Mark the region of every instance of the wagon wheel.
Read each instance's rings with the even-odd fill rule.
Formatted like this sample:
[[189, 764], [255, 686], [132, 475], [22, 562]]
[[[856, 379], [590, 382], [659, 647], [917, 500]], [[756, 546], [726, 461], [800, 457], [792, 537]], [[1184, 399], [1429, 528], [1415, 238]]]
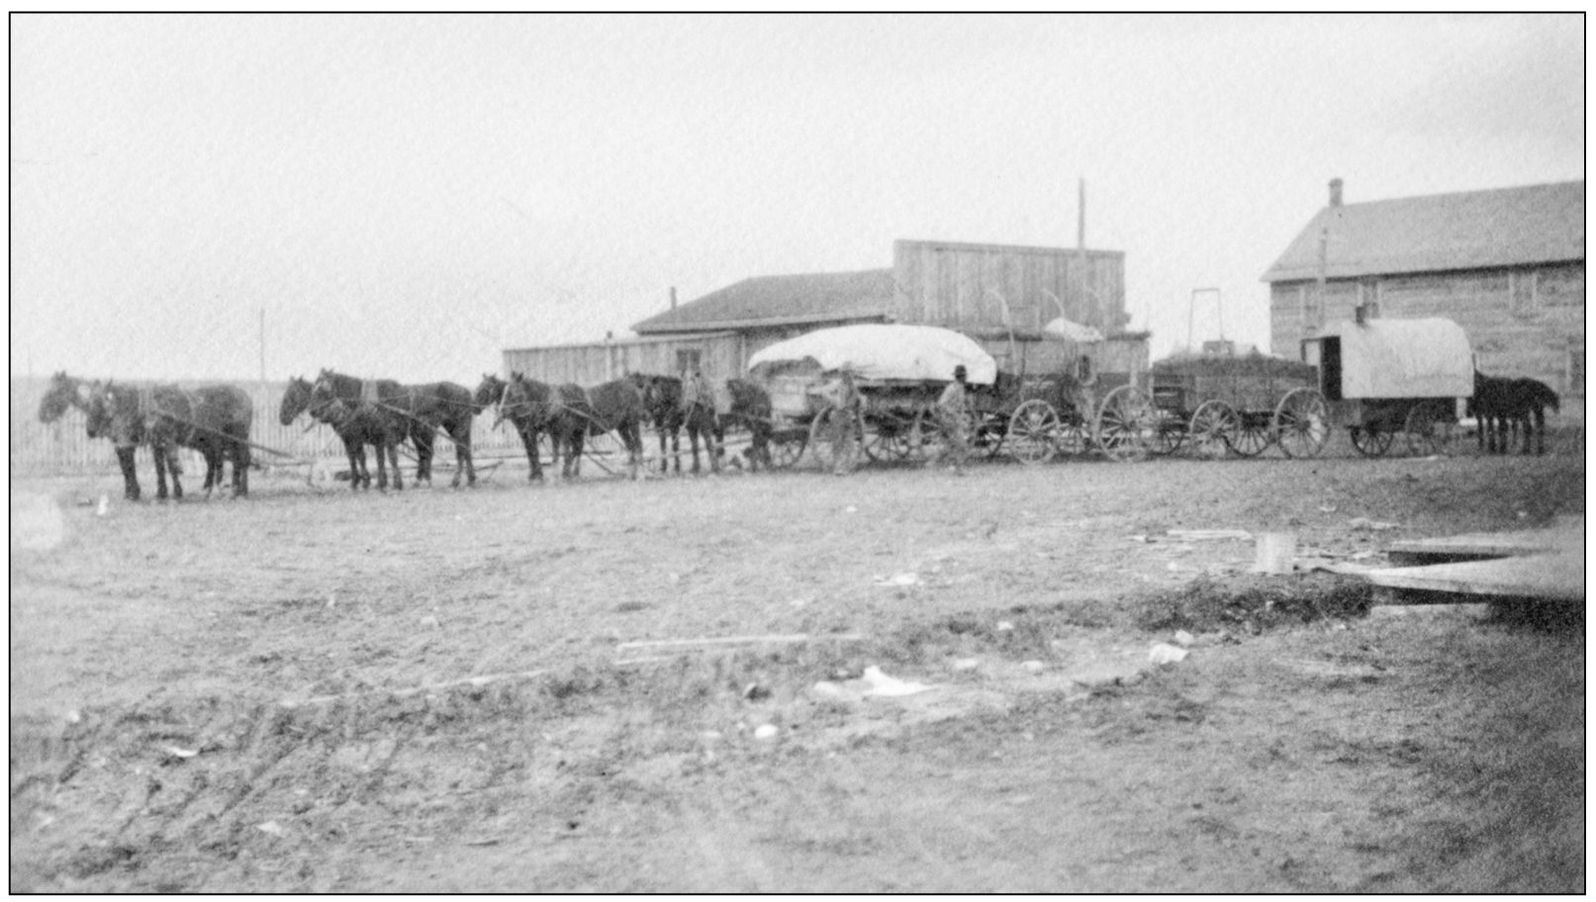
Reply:
[[[846, 412], [834, 406], [828, 406], [816, 414], [811, 423], [807, 443], [815, 460], [822, 470], [830, 470], [834, 468], [840, 450], [832, 425], [837, 417], [846, 416]], [[862, 432], [862, 421], [856, 411], [852, 417], [852, 427], [845, 441], [856, 442], [860, 440]]]
[[864, 418], [861, 439], [862, 448], [867, 458], [876, 462], [893, 462], [907, 460], [913, 451], [911, 440], [915, 417], [890, 411]]
[[1104, 399], [1098, 413], [1096, 428], [1096, 442], [1107, 457], [1119, 461], [1140, 460], [1147, 455], [1155, 439], [1157, 427], [1157, 413], [1147, 393], [1132, 385], [1124, 385], [1113, 390]]
[[1187, 435], [1187, 423], [1174, 412], [1158, 409], [1152, 448], [1153, 453], [1165, 456], [1175, 453], [1183, 445]]
[[1062, 427], [1059, 416], [1050, 403], [1040, 399], [1031, 399], [1020, 404], [1009, 418], [1007, 437], [1011, 455], [1023, 464], [1030, 465], [1044, 463], [1052, 458], [1058, 451], [1058, 440]]
[[[1293, 458], [1310, 458], [1320, 455], [1329, 435], [1330, 423], [1328, 406], [1323, 396], [1317, 389], [1299, 388], [1290, 392], [1281, 399], [1274, 413], [1272, 432], [1274, 439], [1286, 456]], [[1357, 431], [1354, 428], [1354, 445], [1358, 444]]]
[[1226, 457], [1234, 446], [1241, 427], [1240, 418], [1230, 406], [1223, 401], [1209, 400], [1201, 404], [1193, 415], [1189, 427], [1193, 450], [1200, 457], [1215, 459]]
[[1365, 429], [1354, 426], [1349, 428], [1349, 433], [1352, 444], [1360, 453], [1367, 457], [1379, 457], [1385, 455], [1393, 441], [1394, 433], [1373, 429]]
[[1236, 435], [1232, 437], [1231, 444], [1232, 450], [1244, 457], [1255, 457], [1267, 449], [1271, 441], [1271, 429], [1268, 422], [1259, 418], [1259, 414], [1239, 414], [1239, 429]]
[[1442, 454], [1450, 454], [1453, 449], [1456, 431], [1454, 422], [1447, 418], [1438, 417], [1432, 407], [1422, 404], [1413, 407], [1407, 416], [1404, 428], [1409, 452], [1416, 456], [1428, 456]]

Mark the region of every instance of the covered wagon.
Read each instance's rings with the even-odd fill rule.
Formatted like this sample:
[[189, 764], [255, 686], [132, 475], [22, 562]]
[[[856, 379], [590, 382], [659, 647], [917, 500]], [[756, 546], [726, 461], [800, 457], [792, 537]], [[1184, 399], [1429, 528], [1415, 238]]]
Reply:
[[997, 363], [979, 344], [961, 333], [928, 325], [861, 324], [819, 330], [763, 348], [749, 358], [749, 376], [768, 390], [772, 406], [774, 458], [787, 466], [797, 461], [807, 446], [824, 467], [835, 450], [820, 440], [833, 416], [837, 385], [845, 373], [853, 379], [861, 401], [854, 427], [866, 456], [875, 461], [907, 460], [922, 455], [939, 437], [931, 411], [943, 388], [952, 380], [954, 367], [964, 365], [971, 386], [991, 386], [997, 378]]
[[1368, 456], [1384, 456], [1401, 433], [1410, 453], [1428, 455], [1447, 451], [1452, 443], [1463, 403], [1473, 394], [1474, 368], [1472, 349], [1466, 332], [1455, 322], [1442, 318], [1378, 319], [1332, 324], [1323, 334], [1302, 341], [1303, 360], [1317, 368], [1318, 386], [1293, 392], [1282, 403], [1274, 425], [1283, 444], [1308, 456], [1318, 453], [1331, 429], [1345, 426], [1356, 450]]

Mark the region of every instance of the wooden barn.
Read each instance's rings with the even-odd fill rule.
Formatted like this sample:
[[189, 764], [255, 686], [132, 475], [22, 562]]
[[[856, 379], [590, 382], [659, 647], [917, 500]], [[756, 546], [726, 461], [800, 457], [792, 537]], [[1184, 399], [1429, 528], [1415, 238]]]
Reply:
[[696, 366], [712, 379], [741, 375], [751, 354], [774, 343], [821, 328], [858, 323], [887, 322], [944, 326], [973, 336], [1006, 367], [1052, 368], [1074, 364], [1082, 351], [1074, 342], [1045, 338], [1043, 327], [1060, 318], [1097, 331], [1108, 340], [1097, 344], [1089, 370], [1108, 372], [1146, 371], [1146, 335], [1125, 333], [1124, 252], [952, 242], [900, 240], [894, 243], [893, 267], [872, 270], [751, 277], [668, 309], [633, 326], [639, 338], [582, 345], [505, 350], [505, 366], [540, 379], [590, 385], [632, 372], [677, 373]]
[[1390, 318], [1446, 317], [1462, 325], [1471, 340], [1479, 370], [1490, 374], [1533, 377], [1545, 382], [1570, 401], [1563, 413], [1583, 417], [1585, 333], [1584, 181], [1579, 181], [1348, 204], [1343, 202], [1341, 179], [1331, 181], [1329, 203], [1314, 216], [1261, 279], [1271, 285], [1271, 344], [1274, 352], [1294, 357], [1303, 339], [1313, 337], [1329, 323], [1353, 319], [1360, 304], [1369, 315]]

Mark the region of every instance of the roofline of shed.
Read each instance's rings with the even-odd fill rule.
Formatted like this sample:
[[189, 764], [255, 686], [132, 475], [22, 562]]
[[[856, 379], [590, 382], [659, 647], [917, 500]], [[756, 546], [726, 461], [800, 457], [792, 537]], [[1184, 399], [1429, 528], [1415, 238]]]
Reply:
[[[1361, 278], [1367, 276], [1399, 276], [1423, 274], [1440, 274], [1478, 272], [1571, 263], [1585, 263], [1584, 257], [1568, 257], [1465, 267], [1426, 267], [1397, 270], [1345, 268], [1339, 270], [1334, 266], [1327, 267], [1324, 276], [1328, 280]], [[1317, 268], [1292, 268], [1277, 274], [1272, 268], [1260, 277], [1261, 282], [1273, 284], [1283, 282], [1316, 281], [1319, 274]]]
[[896, 239], [894, 243], [895, 250], [898, 245], [913, 245], [928, 246], [934, 249], [942, 248], [958, 250], [990, 250], [996, 252], [1043, 255], [1069, 255], [1084, 254], [1088, 256], [1113, 257], [1125, 257], [1125, 251], [1039, 246], [996, 244], [918, 239]]
[[886, 321], [890, 315], [886, 310], [872, 312], [864, 311], [851, 313], [841, 312], [736, 320], [644, 326], [640, 323], [633, 329], [640, 334], [651, 334], [733, 330], [765, 326], [799, 325], [813, 323], [852, 321], [876, 319]]
[[[543, 351], [557, 349], [597, 348], [612, 347], [624, 345], [654, 344], [679, 339], [679, 335], [655, 336], [641, 335], [634, 337], [578, 343], [532, 346], [502, 349], [501, 353], [513, 353], [523, 351]], [[737, 333], [726, 331], [716, 331], [694, 336], [705, 339], [729, 337]]]

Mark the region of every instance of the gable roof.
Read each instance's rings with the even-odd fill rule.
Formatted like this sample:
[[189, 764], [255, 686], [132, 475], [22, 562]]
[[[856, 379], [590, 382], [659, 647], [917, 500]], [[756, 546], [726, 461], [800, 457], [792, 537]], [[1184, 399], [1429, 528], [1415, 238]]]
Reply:
[[1584, 260], [1584, 181], [1576, 181], [1521, 187], [1425, 196], [1326, 207], [1321, 209], [1262, 277], [1266, 283], [1318, 278], [1321, 229], [1329, 229], [1324, 266], [1326, 278], [1469, 269]]
[[887, 318], [892, 308], [895, 290], [894, 272], [890, 268], [850, 272], [763, 276], [746, 279], [634, 324], [633, 331], [642, 334], [733, 329], [748, 327]]

